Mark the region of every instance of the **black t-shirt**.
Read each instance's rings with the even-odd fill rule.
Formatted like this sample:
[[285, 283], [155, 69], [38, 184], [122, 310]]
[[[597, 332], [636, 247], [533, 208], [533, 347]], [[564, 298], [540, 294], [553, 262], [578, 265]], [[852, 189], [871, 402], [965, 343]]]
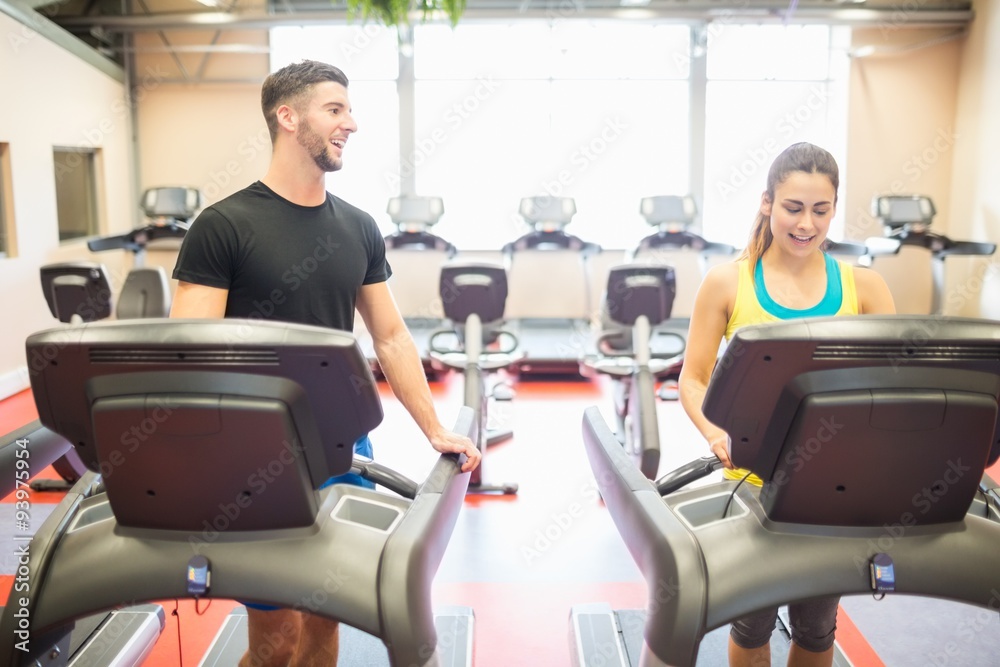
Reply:
[[285, 200], [259, 181], [205, 209], [197, 218], [185, 236], [173, 274], [177, 280], [229, 290], [225, 317], [278, 320], [325, 326], [350, 332], [353, 328], [356, 299], [360, 286], [386, 281], [392, 273], [385, 257], [385, 242], [371, 215], [328, 193], [325, 204], [313, 207], [301, 206]]

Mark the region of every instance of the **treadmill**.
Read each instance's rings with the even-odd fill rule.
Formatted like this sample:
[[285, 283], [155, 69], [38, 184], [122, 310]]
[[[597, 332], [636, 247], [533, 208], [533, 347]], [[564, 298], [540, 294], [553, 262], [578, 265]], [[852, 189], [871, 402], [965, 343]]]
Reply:
[[521, 199], [519, 209], [520, 215], [531, 228], [529, 232], [504, 246], [502, 250], [507, 271], [509, 292], [506, 313], [506, 326], [517, 338], [524, 353], [515, 370], [522, 375], [566, 375], [579, 376], [579, 365], [584, 356], [593, 352], [591, 321], [599, 308], [599, 296], [591, 293], [591, 258], [601, 251], [600, 246], [585, 241], [564, 231], [577, 211], [574, 199], [565, 197], [538, 196]]
[[[379, 424], [383, 415], [374, 377], [351, 334], [319, 327], [264, 321], [249, 328], [228, 319], [95, 322], [71, 331], [55, 329], [31, 335], [26, 344], [29, 357], [42, 350], [58, 350], [49, 363], [32, 368], [31, 383], [42, 424], [72, 442], [89, 469], [39, 529], [28, 546], [26, 573], [31, 589], [12, 597], [0, 620], [0, 663], [16, 666], [65, 664], [65, 636], [74, 619], [132, 602], [178, 598], [238, 599], [303, 610], [337, 620], [381, 639], [391, 665], [469, 664], [450, 654], [451, 649], [471, 650], [471, 612], [458, 620], [468, 626], [466, 646], [448, 646], [436, 630], [430, 595], [431, 584], [462, 505], [469, 477], [455, 455], [442, 455], [421, 485], [354, 453], [352, 443]], [[339, 484], [317, 491], [327, 478], [353, 470], [398, 494]], [[471, 436], [474, 415], [463, 409], [454, 431]], [[327, 587], [331, 571], [347, 584]]]
[[[151, 651], [165, 626], [165, 612], [159, 604], [144, 604], [119, 608], [77, 619], [69, 634], [53, 645], [53, 650], [39, 662], [43, 665], [99, 665], [103, 667], [133, 667], [142, 663]], [[37, 420], [0, 437], [0, 499], [14, 493], [14, 503], [22, 502], [27, 499], [26, 488], [31, 473], [66, 461], [65, 454], [74, 451], [72, 445], [63, 437], [44, 427]], [[22, 587], [31, 585], [31, 578], [19, 570], [21, 552], [31, 549], [30, 532], [26, 530], [23, 536], [15, 534], [11, 555], [16, 565], [12, 590], [8, 598], [8, 605], [18, 605]], [[30, 529], [31, 515], [29, 511], [25, 527]]]
[[[706, 416], [731, 434], [733, 464], [752, 470], [766, 482], [760, 490], [732, 480], [682, 488], [720, 466], [715, 456], [697, 460], [653, 482], [642, 476], [594, 407], [587, 410], [583, 422], [584, 443], [602, 495], [611, 516], [647, 582], [650, 592], [645, 610], [628, 614], [578, 606], [571, 611], [571, 650], [577, 665], [694, 666], [705, 635], [752, 611], [815, 597], [878, 593], [929, 596], [995, 609], [1000, 567], [995, 548], [1000, 541], [1000, 494], [984, 470], [1000, 458], [1000, 325], [986, 320], [895, 315], [806, 319], [749, 327], [738, 332], [716, 367], [703, 405]], [[888, 556], [895, 566], [894, 591], [873, 588], [871, 570]], [[636, 624], [642, 629], [623, 635], [622, 617]]]

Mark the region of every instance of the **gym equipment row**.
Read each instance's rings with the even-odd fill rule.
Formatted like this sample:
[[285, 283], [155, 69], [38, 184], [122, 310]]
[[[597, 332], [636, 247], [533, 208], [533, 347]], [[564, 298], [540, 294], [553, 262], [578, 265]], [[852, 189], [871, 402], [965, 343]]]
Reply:
[[116, 302], [112, 295], [111, 281], [106, 268], [101, 263], [84, 261], [45, 265], [40, 268], [43, 293], [52, 316], [62, 322], [91, 322], [111, 317], [113, 304], [116, 319], [167, 317], [170, 313], [171, 293], [166, 272], [162, 267], [145, 267], [147, 248], [167, 245], [178, 247], [202, 202], [201, 193], [196, 188], [160, 187], [145, 191], [141, 199], [141, 208], [147, 219], [146, 224], [125, 234], [92, 239], [86, 244], [91, 252], [126, 250], [132, 254], [132, 267], [124, 280]]
[[[675, 300], [674, 313], [661, 328], [672, 332], [664, 339], [654, 336], [654, 351], [663, 343], [663, 354], [677, 355], [677, 334], [686, 331], [693, 293], [710, 264], [708, 257], [728, 258], [734, 250], [731, 246], [708, 242], [690, 230], [695, 220], [691, 197], [653, 197], [642, 200], [641, 210], [648, 223], [657, 229], [631, 257], [620, 251], [608, 252], [565, 231], [577, 211], [573, 198], [537, 197], [523, 199], [518, 210], [531, 230], [496, 253], [457, 253], [453, 245], [431, 232], [444, 213], [443, 201], [436, 197], [403, 196], [390, 200], [387, 210], [397, 230], [386, 237], [387, 257], [396, 277], [389, 280], [398, 306], [424, 358], [425, 369], [431, 377], [438, 371], [431, 362], [427, 337], [445, 323], [438, 277], [443, 266], [452, 261], [482, 261], [503, 266], [507, 272], [508, 293], [503, 326], [518, 339], [521, 353], [509, 370], [519, 374], [543, 374], [578, 375], [581, 358], [595, 350], [594, 320], [600, 316], [610, 267], [633, 261], [672, 264], [680, 282], [693, 287]], [[373, 365], [376, 361], [362, 323], [358, 323], [355, 331]]]
[[[516, 374], [577, 374], [582, 359], [597, 352], [594, 343], [608, 323], [602, 312], [608, 275], [613, 266], [638, 262], [672, 266], [677, 286], [670, 315], [655, 327], [651, 341], [656, 356], [673, 356], [680, 353], [698, 286], [709, 267], [734, 258], [737, 248], [705, 239], [693, 231], [699, 214], [693, 197], [669, 195], [643, 198], [639, 207], [642, 217], [657, 230], [628, 252], [608, 251], [566, 232], [577, 210], [573, 199], [547, 196], [522, 199], [518, 212], [532, 230], [506, 245], [491, 261], [506, 267], [509, 290], [503, 325], [518, 338], [523, 353], [510, 370]], [[875, 196], [872, 210], [887, 234], [860, 242], [828, 241], [827, 251], [840, 259], [877, 270], [885, 278], [902, 314], [943, 314], [945, 305], [945, 259], [993, 255], [996, 244], [953, 240], [929, 230], [936, 210], [929, 197], [910, 195]], [[390, 281], [402, 312], [425, 358], [425, 368], [433, 376], [426, 341], [427, 332], [440, 327], [443, 320], [437, 280], [441, 267], [450, 261], [467, 261], [453, 245], [430, 232], [445, 212], [441, 198], [406, 196], [392, 199], [387, 209], [398, 231], [387, 238], [387, 257], [398, 278]], [[473, 259], [484, 259], [478, 251]]]
[[[40, 268], [41, 288], [50, 312], [54, 318], [63, 323], [89, 323], [112, 317], [121, 320], [141, 318], [164, 318], [170, 315], [171, 293], [166, 273], [162, 267], [148, 267], [144, 265], [147, 248], [179, 243], [190, 226], [191, 220], [202, 204], [201, 193], [195, 188], [161, 187], [146, 190], [141, 199], [141, 208], [147, 219], [147, 224], [126, 234], [98, 238], [88, 241], [88, 249], [94, 252], [125, 250], [133, 255], [132, 267], [125, 278], [116, 302], [113, 296], [110, 276], [104, 264], [89, 261], [69, 262], [45, 265]], [[37, 480], [31, 483], [32, 490], [67, 490], [87, 471], [74, 449], [52, 464], [63, 480]]]

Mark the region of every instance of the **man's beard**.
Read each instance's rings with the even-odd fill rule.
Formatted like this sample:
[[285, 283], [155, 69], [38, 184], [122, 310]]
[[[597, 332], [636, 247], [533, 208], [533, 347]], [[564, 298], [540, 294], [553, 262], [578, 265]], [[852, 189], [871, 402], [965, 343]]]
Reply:
[[303, 121], [301, 129], [297, 136], [298, 143], [306, 149], [318, 167], [325, 172], [333, 172], [339, 170], [342, 166], [342, 161], [338, 158], [332, 157], [329, 153], [330, 144], [321, 137], [315, 132], [307, 121]]

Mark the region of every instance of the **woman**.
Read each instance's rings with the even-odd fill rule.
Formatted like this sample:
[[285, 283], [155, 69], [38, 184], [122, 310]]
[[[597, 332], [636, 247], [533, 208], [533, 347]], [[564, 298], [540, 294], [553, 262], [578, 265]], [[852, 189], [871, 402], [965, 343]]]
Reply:
[[[701, 409], [723, 336], [728, 341], [740, 327], [802, 317], [894, 313], [893, 299], [883, 279], [873, 271], [838, 262], [822, 250], [836, 209], [839, 172], [835, 159], [823, 149], [808, 143], [797, 143], [781, 152], [771, 166], [755, 223], [747, 247], [735, 262], [719, 265], [708, 272], [696, 297], [688, 337], [688, 345], [679, 385], [682, 405], [717, 457], [724, 463], [724, 476], [760, 485], [760, 479], [744, 470], [734, 468], [729, 456], [729, 438], [725, 431], [706, 419]], [[788, 664], [795, 667], [832, 666], [834, 637], [839, 596], [789, 605], [793, 639]], [[777, 608], [759, 612], [732, 623], [729, 644], [730, 667], [770, 666], [770, 640], [777, 614]]]

